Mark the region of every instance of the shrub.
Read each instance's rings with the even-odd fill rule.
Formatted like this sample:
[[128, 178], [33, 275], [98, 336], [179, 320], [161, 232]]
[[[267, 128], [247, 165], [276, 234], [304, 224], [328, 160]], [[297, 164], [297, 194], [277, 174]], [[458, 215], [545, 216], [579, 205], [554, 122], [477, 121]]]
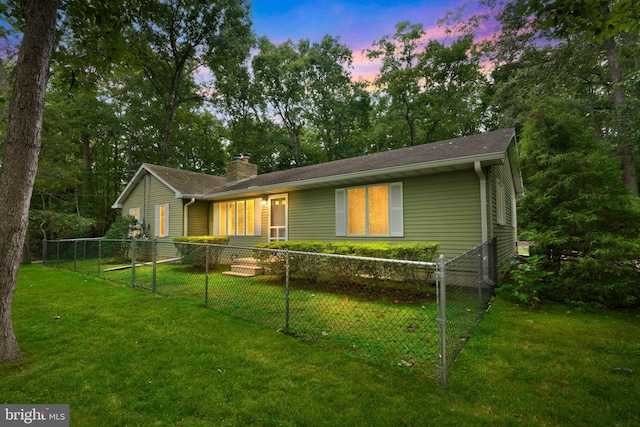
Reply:
[[128, 260], [128, 256], [133, 240], [131, 236], [132, 232], [139, 231], [138, 226], [138, 221], [131, 215], [119, 216], [104, 235], [104, 239], [111, 240], [114, 241], [105, 241], [102, 246], [103, 255], [108, 258], [113, 258], [118, 261]]
[[180, 236], [173, 239], [176, 248], [181, 258], [183, 264], [187, 264], [192, 265], [195, 269], [204, 270], [207, 266], [207, 246], [209, 259], [208, 267], [211, 271], [218, 265], [219, 259], [223, 249], [220, 245], [228, 245], [230, 239], [225, 236]]
[[[408, 280], [425, 280], [432, 272], [411, 265], [388, 263], [372, 260], [360, 260], [340, 258], [315, 257], [314, 253], [347, 255], [357, 257], [408, 260], [430, 262], [434, 261], [439, 247], [439, 243], [400, 243], [378, 242], [365, 243], [361, 242], [286, 241], [257, 245], [261, 248], [295, 251], [289, 258], [290, 277], [298, 276], [311, 283], [316, 283], [323, 274], [329, 281], [339, 284], [351, 284], [359, 277], [369, 277], [375, 279], [386, 278]], [[256, 251], [255, 257], [260, 260], [263, 266], [277, 276], [284, 277], [286, 273], [286, 256], [284, 252]]]
[[541, 301], [541, 293], [547, 286], [546, 280], [554, 274], [543, 269], [544, 257], [540, 256], [533, 256], [528, 258], [518, 257], [511, 258], [504, 263], [501, 268], [503, 275], [497, 292], [517, 301], [534, 306]]
[[42, 243], [43, 239], [52, 240], [58, 239], [79, 238], [92, 236], [93, 231], [96, 224], [95, 220], [74, 214], [69, 214], [43, 210], [31, 209], [29, 212], [29, 221], [28, 232], [25, 244], [25, 256], [29, 259], [42, 257]]

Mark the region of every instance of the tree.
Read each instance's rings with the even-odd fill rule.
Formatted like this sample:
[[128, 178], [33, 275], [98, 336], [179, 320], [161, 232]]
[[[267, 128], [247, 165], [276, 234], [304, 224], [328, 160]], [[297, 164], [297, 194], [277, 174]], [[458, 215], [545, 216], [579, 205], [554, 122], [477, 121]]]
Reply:
[[[637, 195], [638, 187], [634, 150], [638, 143], [638, 138], [634, 130], [639, 122], [630, 112], [636, 110], [628, 106], [627, 86], [638, 71], [637, 59], [627, 62], [630, 68], [625, 69], [620, 53], [621, 49], [620, 43], [638, 43], [640, 24], [640, 4], [632, 0], [586, 0], [561, 1], [557, 0], [517, 0], [506, 4], [501, 17], [501, 22], [509, 24], [510, 33], [520, 33], [516, 37], [521, 38], [524, 32], [531, 41], [540, 33], [555, 40], [569, 40], [578, 35], [586, 35], [597, 42], [605, 56], [609, 74], [609, 84], [613, 100], [613, 115], [616, 126], [607, 136], [617, 143], [623, 168], [623, 179], [625, 187]], [[529, 30], [522, 32], [523, 26]]]
[[[225, 116], [229, 132], [230, 143], [238, 148], [235, 154], [249, 152], [250, 139], [249, 140], [252, 123], [256, 115], [256, 110], [261, 99], [261, 95], [256, 87], [250, 67], [251, 49], [256, 45], [256, 39], [249, 25], [236, 25], [226, 20], [214, 42], [218, 45], [216, 55], [208, 55], [206, 59], [207, 65], [213, 74], [214, 78], [211, 94], [208, 98], [219, 113]], [[237, 9], [237, 13], [242, 13], [242, 9]]]
[[161, 106], [162, 115], [162, 128], [160, 152], [160, 164], [171, 164], [174, 157], [171, 148], [173, 129], [179, 107], [184, 104], [200, 105], [204, 99], [199, 86], [194, 79], [194, 73], [208, 62], [215, 62], [218, 55], [224, 57], [227, 53], [223, 51], [225, 38], [234, 37], [237, 33], [229, 28], [250, 26], [248, 6], [243, 0], [227, 0], [220, 2], [203, 2], [199, 0], [155, 0], [142, 3], [132, 14], [133, 28], [127, 40], [132, 47], [146, 80], [150, 83], [155, 95], [154, 104]]
[[16, 76], [10, 104], [8, 123], [3, 152], [3, 160], [0, 172], [0, 232], [1, 237], [0, 242], [0, 363], [17, 359], [22, 356], [16, 341], [11, 320], [11, 310], [21, 256], [27, 229], [29, 206], [37, 169], [45, 94], [48, 77], [50, 56], [55, 37], [57, 15], [59, 0], [22, 0], [20, 4], [25, 25], [16, 68]]
[[306, 74], [306, 89], [308, 104], [305, 115], [308, 119], [311, 126], [318, 132], [320, 140], [319, 145], [325, 153], [325, 160], [329, 161], [356, 155], [351, 149], [351, 136], [358, 128], [358, 122], [366, 121], [369, 111], [369, 97], [363, 83], [354, 83], [349, 70], [352, 66], [352, 51], [346, 46], [340, 44], [339, 39], [326, 35], [320, 42], [310, 44], [305, 41], [300, 41], [301, 53], [308, 58]]
[[[474, 53], [474, 47], [472, 26], [464, 27], [464, 31], [452, 41], [424, 40], [425, 33], [421, 25], [402, 22], [396, 26], [396, 33], [392, 36], [386, 36], [376, 42], [367, 54], [370, 59], [380, 58], [382, 62], [380, 73], [375, 82], [382, 100], [388, 104], [387, 114], [401, 118], [406, 124], [410, 145], [426, 143], [476, 132], [484, 125], [486, 105], [480, 101], [486, 80], [480, 70], [479, 56]], [[449, 36], [452, 30], [446, 29]]]
[[543, 257], [543, 261], [538, 267], [551, 274], [546, 277], [541, 296], [562, 301], [580, 301], [586, 303], [596, 303], [606, 306], [632, 306], [640, 303], [640, 271], [636, 265], [640, 255], [640, 202], [621, 185], [622, 167], [612, 154], [612, 146], [597, 138], [588, 118], [565, 102], [543, 97], [537, 102], [521, 136], [522, 162], [525, 177], [526, 197], [522, 200], [519, 214], [536, 244], [534, 253]]
[[416, 124], [417, 118], [423, 110], [424, 102], [423, 92], [420, 83], [422, 75], [419, 63], [419, 57], [422, 50], [422, 40], [425, 34], [422, 24], [412, 24], [406, 21], [396, 25], [396, 33], [392, 36], [386, 36], [374, 43], [372, 48], [366, 52], [369, 59], [382, 59], [380, 75], [376, 80], [376, 86], [390, 97], [392, 108], [402, 117], [406, 124], [409, 132], [410, 146], [417, 145], [417, 135]]
[[305, 100], [305, 72], [307, 67], [304, 56], [300, 54], [295, 44], [291, 40], [276, 46], [263, 36], [258, 42], [259, 51], [252, 60], [252, 65], [257, 85], [264, 96], [264, 108], [268, 110], [273, 109], [289, 135], [293, 162], [299, 166], [301, 159], [301, 134], [306, 122], [304, 118]]

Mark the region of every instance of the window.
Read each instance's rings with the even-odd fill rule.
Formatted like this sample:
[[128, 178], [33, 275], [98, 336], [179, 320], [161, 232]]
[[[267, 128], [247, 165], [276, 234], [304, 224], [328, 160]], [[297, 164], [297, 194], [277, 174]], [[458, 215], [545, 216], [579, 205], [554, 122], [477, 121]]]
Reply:
[[260, 200], [250, 199], [237, 201], [216, 203], [214, 205], [214, 235], [260, 236]]
[[169, 234], [169, 204], [165, 204], [161, 205], [155, 205], [155, 237], [167, 237]]
[[505, 193], [504, 188], [502, 184], [498, 182], [496, 190], [496, 221], [498, 225], [506, 225], [505, 199]]
[[397, 183], [373, 185], [336, 190], [336, 236], [403, 236], [402, 183]]
[[[129, 215], [134, 217], [136, 219], [137, 223], [137, 227], [140, 227], [140, 208], [130, 208], [129, 211]], [[138, 234], [138, 230], [134, 229], [132, 229], [130, 235], [134, 237]]]

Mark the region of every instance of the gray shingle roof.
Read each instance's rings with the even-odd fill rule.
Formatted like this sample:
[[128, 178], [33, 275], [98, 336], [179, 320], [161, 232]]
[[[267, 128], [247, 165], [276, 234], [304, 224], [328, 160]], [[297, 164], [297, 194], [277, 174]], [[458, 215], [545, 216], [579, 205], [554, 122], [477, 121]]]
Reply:
[[[293, 184], [297, 182], [322, 179], [366, 172], [382, 171], [388, 169], [424, 165], [424, 169], [449, 161], [458, 159], [462, 160], [494, 155], [498, 158], [503, 158], [510, 143], [515, 135], [515, 129], [506, 129], [492, 132], [388, 151], [297, 168], [264, 174], [236, 183], [232, 183], [223, 188], [224, 192], [240, 191], [246, 189], [289, 184]], [[217, 189], [209, 194], [212, 196], [221, 190]]]
[[[113, 208], [119, 208], [132, 190], [136, 182], [142, 179], [144, 170], [151, 172], [176, 193], [176, 197], [196, 197], [210, 200], [243, 194], [261, 194], [305, 188], [339, 183], [344, 184], [350, 180], [365, 179], [386, 179], [406, 176], [410, 173], [421, 174], [454, 168], [471, 167], [474, 161], [481, 161], [485, 164], [494, 164], [505, 160], [508, 156], [507, 151], [515, 135], [515, 129], [505, 129], [497, 131], [383, 152], [259, 175], [241, 181], [228, 183], [225, 177], [209, 175], [145, 163], [141, 167], [114, 204]], [[512, 173], [519, 175], [519, 171], [513, 168]]]
[[223, 186], [227, 180], [223, 177], [188, 171], [145, 163], [144, 166], [151, 171], [177, 191], [185, 195], [203, 195], [209, 193], [214, 189]]

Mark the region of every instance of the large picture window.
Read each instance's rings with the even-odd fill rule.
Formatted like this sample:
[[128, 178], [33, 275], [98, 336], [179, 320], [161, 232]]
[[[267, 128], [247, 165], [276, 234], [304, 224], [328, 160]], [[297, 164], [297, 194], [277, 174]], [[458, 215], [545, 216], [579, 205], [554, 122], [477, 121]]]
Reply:
[[402, 189], [402, 183], [397, 183], [373, 185], [336, 190], [336, 236], [403, 236]]
[[260, 206], [260, 202], [252, 199], [224, 202], [214, 204], [214, 234], [219, 235], [242, 236], [251, 236], [260, 235], [259, 212]]

